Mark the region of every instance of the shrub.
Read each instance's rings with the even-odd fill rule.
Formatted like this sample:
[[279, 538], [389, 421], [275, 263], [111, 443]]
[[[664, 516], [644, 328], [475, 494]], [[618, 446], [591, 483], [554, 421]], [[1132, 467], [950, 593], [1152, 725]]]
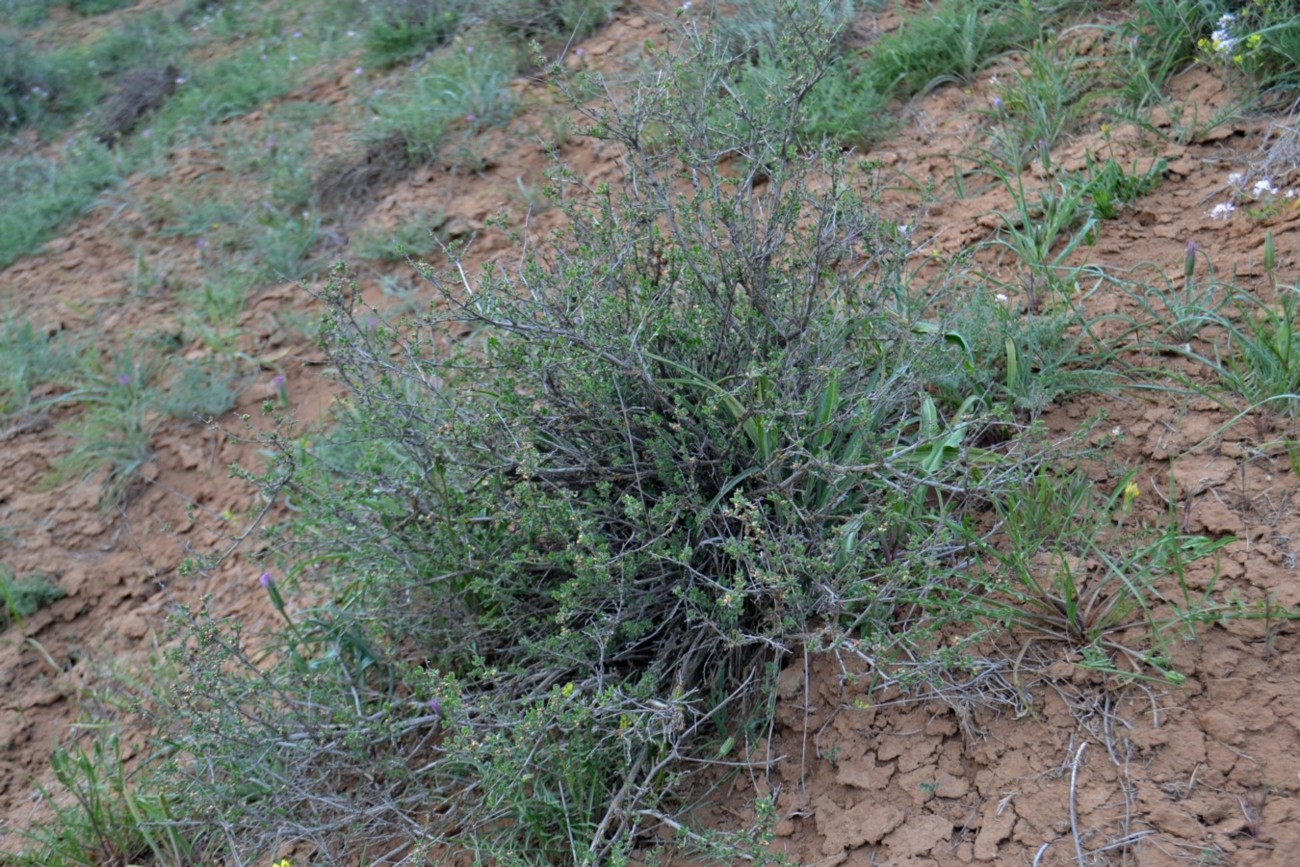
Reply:
[[[941, 285], [909, 286], [907, 234], [870, 207], [857, 166], [801, 133], [805, 99], [832, 63], [833, 34], [792, 3], [783, 8], [784, 76], [757, 106], [736, 90], [731, 50], [690, 27], [626, 101], [590, 111], [591, 134], [622, 149], [629, 183], [588, 190], [558, 167], [551, 193], [569, 221], [544, 255], [529, 249], [515, 272], [489, 268], [472, 279], [453, 249], [449, 275], [423, 269], [438, 297], [425, 314], [392, 323], [362, 304], [342, 267], [326, 285], [322, 343], [348, 395], [334, 407], [332, 433], [294, 441], [281, 431], [267, 438], [278, 459], [262, 478], [267, 498], [287, 497], [298, 517], [269, 540], [291, 566], [283, 590], [268, 573], [262, 581], [285, 625], [265, 660], [247, 656], [238, 631], [195, 615], [188, 625], [193, 643], [173, 657], [191, 676], [154, 708], [167, 740], [203, 762], [174, 766], [191, 815], [247, 853], [310, 839], [319, 864], [347, 863], [369, 841], [399, 838], [414, 847], [447, 846], [495, 863], [617, 864], [657, 829], [675, 827], [684, 842], [706, 840], [676, 820], [693, 770], [728, 756], [747, 762], [782, 655], [819, 635], [942, 664], [932, 646], [945, 614], [929, 602], [954, 572], [967, 513], [1026, 477], [1040, 460], [1001, 401], [997, 380], [954, 326], [991, 301]], [[293, 607], [295, 584], [320, 602]]]

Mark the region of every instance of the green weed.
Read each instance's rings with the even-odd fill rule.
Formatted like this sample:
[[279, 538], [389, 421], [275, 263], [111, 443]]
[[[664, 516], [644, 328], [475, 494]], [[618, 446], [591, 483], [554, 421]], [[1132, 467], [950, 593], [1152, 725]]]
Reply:
[[1110, 157], [1103, 164], [1088, 153], [1085, 168], [1082, 173], [1066, 182], [1079, 184], [1082, 193], [1091, 203], [1093, 213], [1101, 220], [1113, 219], [1117, 217], [1122, 206], [1136, 201], [1156, 188], [1162, 180], [1167, 164], [1163, 159], [1154, 161], [1145, 172], [1139, 173], [1135, 164], [1130, 172]]

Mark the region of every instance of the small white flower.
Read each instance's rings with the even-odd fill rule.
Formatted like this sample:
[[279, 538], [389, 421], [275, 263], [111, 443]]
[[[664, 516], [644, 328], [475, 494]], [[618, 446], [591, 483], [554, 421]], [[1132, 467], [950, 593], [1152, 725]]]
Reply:
[[1297, 193], [1296, 189], [1289, 189], [1284, 192], [1284, 197], [1288, 199], [1292, 199], [1296, 197]]
[[1227, 180], [1228, 185], [1235, 187], [1239, 187], [1243, 184], [1245, 177], [1244, 173], [1240, 172], [1235, 172], [1228, 175]]
[[1002, 293], [997, 293], [995, 296], [995, 300], [1000, 304], [1006, 305], [1009, 300], [1008, 296]]
[[1220, 220], [1227, 221], [1230, 217], [1231, 213], [1235, 210], [1235, 206], [1229, 202], [1225, 202], [1214, 206], [1209, 213], [1209, 217], [1214, 220]]
[[1266, 194], [1272, 196], [1277, 195], [1279, 191], [1271, 182], [1269, 179], [1265, 178], [1256, 182], [1251, 192], [1255, 198], [1259, 198]]

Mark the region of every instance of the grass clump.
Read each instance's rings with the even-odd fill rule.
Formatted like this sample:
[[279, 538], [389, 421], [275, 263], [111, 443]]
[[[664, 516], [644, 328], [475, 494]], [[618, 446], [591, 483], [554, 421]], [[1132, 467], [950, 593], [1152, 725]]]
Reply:
[[121, 9], [134, 4], [134, 0], [69, 0], [70, 8], [82, 15], [90, 16], [103, 14]]
[[429, 61], [398, 91], [385, 94], [374, 102], [375, 120], [367, 132], [369, 139], [377, 142], [393, 137], [403, 142], [411, 159], [420, 162], [437, 159], [453, 130], [473, 132], [506, 120], [514, 114], [516, 100], [510, 88], [517, 66], [517, 54], [512, 48], [489, 39], [459, 41]]
[[64, 597], [66, 593], [58, 584], [43, 576], [33, 575], [19, 578], [12, 575], [4, 567], [0, 565], [0, 601], [3, 605], [0, 609], [0, 629], [15, 621], [20, 621]]
[[140, 783], [145, 774], [129, 771], [126, 764], [133, 752], [115, 733], [94, 737], [87, 746], [77, 743], [57, 746], [50, 758], [50, 767], [57, 785], [52, 790], [41, 789], [58, 818], [52, 822], [23, 833], [33, 844], [20, 855], [6, 855], [6, 863], [21, 867], [96, 867], [100, 865], [149, 863], [175, 865], [194, 863], [195, 846], [174, 828], [170, 796]]
[[366, 49], [373, 63], [382, 66], [389, 66], [446, 44], [459, 31], [467, 8], [467, 3], [444, 0], [388, 0], [372, 8], [370, 26], [366, 36]]
[[[857, 192], [861, 168], [801, 133], [805, 97], [833, 64], [831, 38], [818, 19], [791, 5], [781, 14], [788, 64], [759, 111], [734, 89], [733, 49], [689, 26], [629, 99], [589, 110], [590, 133], [621, 149], [629, 183], [588, 190], [557, 166], [553, 198], [569, 220], [546, 254], [528, 251], [516, 269], [469, 274], [453, 248], [449, 274], [424, 270], [437, 298], [425, 313], [392, 322], [361, 304], [343, 269], [326, 285], [322, 343], [348, 395], [333, 410], [334, 432], [307, 441], [272, 435], [277, 461], [262, 478], [267, 498], [288, 497], [299, 517], [273, 534], [289, 576], [261, 581], [284, 625], [267, 658], [249, 656], [237, 630], [194, 613], [186, 624], [192, 650], [176, 655], [191, 685], [151, 700], [165, 739], [179, 750], [170, 783], [185, 796], [187, 829], [222, 827], [224, 845], [241, 856], [309, 840], [319, 864], [348, 864], [376, 840], [399, 839], [411, 854], [442, 846], [497, 863], [624, 864], [634, 848], [670, 826], [684, 845], [710, 841], [679, 821], [694, 768], [747, 757], [764, 724], [760, 714], [783, 656], [815, 633], [859, 642], [942, 669], [931, 641], [962, 612], [931, 604], [959, 573], [968, 517], [1033, 473], [1043, 458], [998, 384], [1006, 374], [960, 329], [995, 303], [953, 281], [911, 286], [908, 240]], [[309, 587], [314, 603], [295, 606], [294, 587]], [[343, 787], [347, 802], [320, 795]]]
[[1005, 0], [942, 0], [928, 9], [905, 17], [898, 31], [883, 37], [873, 46], [868, 74], [875, 89], [902, 99], [908, 99], [943, 83], [967, 80], [998, 56], [1012, 48], [1034, 42], [1040, 31], [1040, 16], [1027, 4]]
[[[1178, 516], [1171, 514], [1164, 526], [1144, 527], [1131, 514], [1142, 491], [1133, 474], [1124, 474], [1110, 494], [1102, 493], [1083, 471], [1076, 469], [1062, 475], [1047, 470], [998, 502], [998, 513], [1004, 532], [984, 563], [995, 567], [979, 574], [982, 603], [974, 602], [988, 623], [1010, 622], [1030, 629], [1077, 652], [1080, 666], [1102, 672], [1144, 677], [1151, 671], [1168, 682], [1181, 683], [1184, 677], [1169, 662], [1170, 633], [1223, 617], [1227, 611], [1209, 600], [1212, 587], [1194, 594], [1186, 582], [1187, 567], [1236, 541], [1232, 536], [1215, 539], [1178, 532]], [[1171, 576], [1177, 580], [1178, 593], [1162, 593], [1159, 586]]]
[[[887, 109], [888, 92], [875, 88], [865, 72], [863, 59], [839, 50], [841, 36], [856, 10], [855, 2], [845, 2], [820, 5], [803, 14], [816, 17], [821, 27], [833, 37], [836, 48], [828, 57], [828, 68], [801, 99], [800, 128], [804, 139], [813, 143], [827, 138], [845, 147], [866, 146], [882, 137], [893, 125]], [[796, 44], [780, 35], [782, 4], [773, 0], [748, 5], [719, 20], [714, 29], [721, 44], [735, 53], [737, 74], [732, 85], [757, 115], [770, 110], [765, 104], [788, 78], [790, 68], [800, 63], [795, 55], [811, 50], [811, 46]]]
[[411, 219], [398, 224], [390, 232], [375, 228], [367, 228], [360, 231], [352, 238], [351, 250], [357, 258], [390, 262], [403, 261], [409, 256], [419, 257], [431, 255], [440, 249], [445, 240], [440, 234], [446, 222], [446, 216], [437, 211], [421, 211], [412, 215]]
[[573, 42], [589, 36], [609, 21], [621, 0], [485, 0], [480, 9], [487, 20], [520, 45], [535, 41], [545, 44]]
[[0, 421], [29, 411], [37, 410], [57, 400], [55, 396], [37, 397], [35, 392], [44, 385], [58, 387], [67, 383], [77, 365], [75, 349], [61, 331], [51, 335], [44, 334], [26, 319], [9, 318], [0, 327]]
[[97, 194], [118, 180], [118, 168], [111, 153], [101, 144], [83, 139], [72, 141], [54, 160], [33, 155], [0, 162], [0, 187], [7, 191], [5, 207], [0, 210], [0, 267], [5, 267], [20, 257], [32, 253], [67, 219], [85, 212], [95, 201]]

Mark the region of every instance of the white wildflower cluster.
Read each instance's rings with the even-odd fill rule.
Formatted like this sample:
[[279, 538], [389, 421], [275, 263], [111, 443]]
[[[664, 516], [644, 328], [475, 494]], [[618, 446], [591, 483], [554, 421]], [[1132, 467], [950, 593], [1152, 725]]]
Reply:
[[1230, 56], [1233, 50], [1240, 41], [1239, 37], [1233, 35], [1232, 28], [1237, 21], [1237, 16], [1231, 13], [1226, 13], [1220, 17], [1215, 30], [1210, 34], [1209, 47], [1214, 53], [1224, 57]]
[[1214, 205], [1208, 213], [1209, 219], [1227, 221], [1237, 209], [1234, 201], [1248, 195], [1256, 203], [1266, 206], [1278, 205], [1278, 198], [1294, 201], [1300, 194], [1295, 188], [1289, 188], [1284, 191], [1280, 189], [1267, 177], [1260, 178], [1248, 187], [1245, 172], [1234, 172], [1227, 176], [1227, 185], [1231, 192], [1231, 199]]

